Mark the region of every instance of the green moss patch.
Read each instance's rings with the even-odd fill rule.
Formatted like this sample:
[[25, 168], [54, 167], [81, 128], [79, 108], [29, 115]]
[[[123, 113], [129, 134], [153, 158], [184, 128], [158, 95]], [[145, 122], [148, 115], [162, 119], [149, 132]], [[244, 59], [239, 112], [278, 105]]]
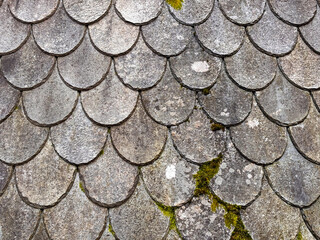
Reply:
[[80, 183], [79, 181], [79, 187], [82, 192], [85, 192], [84, 188], [81, 181]]
[[196, 187], [194, 193], [195, 197], [200, 195], [205, 194], [209, 196], [211, 193], [209, 185], [210, 184], [210, 180], [218, 173], [220, 165], [222, 161], [222, 154], [220, 153], [217, 158], [214, 158], [213, 160], [203, 163], [199, 168], [198, 172], [195, 174], [193, 176], [196, 182]]
[[224, 217], [226, 228], [227, 226], [230, 230], [232, 226], [233, 227], [234, 227], [230, 240], [252, 240], [251, 236], [249, 234], [248, 230], [246, 230], [241, 218], [240, 214], [241, 206], [229, 204], [223, 201], [217, 196], [213, 194], [211, 194], [210, 198], [212, 199], [212, 203], [211, 207], [214, 212], [219, 208], [223, 208], [225, 211]]
[[225, 126], [224, 126], [221, 124], [217, 123], [213, 123], [212, 125], [211, 123], [211, 129], [212, 131], [216, 131], [220, 130], [225, 131]]
[[99, 156], [102, 156], [104, 153], [104, 149], [103, 149], [99, 152]]
[[167, 3], [174, 8], [174, 9], [179, 10], [182, 8], [182, 3], [185, 1], [183, 0], [166, 0]]
[[206, 95], [210, 94], [210, 89], [212, 88], [206, 88], [202, 90], [202, 92], [205, 96]]
[[182, 237], [176, 225], [175, 210], [178, 207], [172, 207], [166, 206], [158, 202], [156, 202], [157, 205], [159, 209], [160, 209], [164, 216], [166, 216], [170, 218], [169, 231], [172, 230], [176, 231], [181, 238], [183, 238]]
[[245, 227], [241, 219], [240, 213], [241, 207], [236, 205], [229, 204], [223, 201], [217, 196], [211, 192], [209, 185], [212, 178], [218, 173], [220, 165], [223, 159], [221, 152], [218, 157], [208, 162], [203, 163], [200, 167], [198, 172], [195, 174], [193, 176], [196, 182], [196, 186], [194, 194], [197, 197], [204, 194], [208, 196], [212, 203], [211, 206], [212, 211], [215, 212], [219, 208], [223, 208], [225, 211], [224, 217], [225, 221], [225, 225], [230, 229], [234, 227], [230, 240], [252, 240], [252, 239]]
[[114, 237], [116, 237], [115, 233], [112, 227], [111, 223], [109, 223], [108, 230]]
[[237, 223], [233, 232], [232, 233], [230, 240], [252, 240], [252, 239], [248, 231], [249, 230], [246, 230], [244, 225], [241, 219], [240, 214], [237, 221]]
[[303, 240], [302, 234], [299, 230], [299, 234], [298, 232], [296, 239], [299, 240]]
[[299, 231], [296, 236], [296, 240], [303, 240], [302, 234], [301, 231], [301, 226], [300, 224]]

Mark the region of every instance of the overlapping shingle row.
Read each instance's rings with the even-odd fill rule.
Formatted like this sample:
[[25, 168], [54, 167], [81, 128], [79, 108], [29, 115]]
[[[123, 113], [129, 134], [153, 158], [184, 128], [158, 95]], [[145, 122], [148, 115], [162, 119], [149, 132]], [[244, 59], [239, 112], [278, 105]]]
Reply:
[[[209, 186], [212, 193], [223, 201], [239, 206], [242, 220], [252, 239], [315, 239], [320, 237], [319, 205], [320, 187], [320, 116], [320, 81], [319, 4], [314, 0], [302, 0], [280, 1], [186, 0], [181, 11], [175, 10], [161, 0], [83, 0], [51, 0], [47, 1], [5, 0], [0, 2], [0, 235], [2, 240], [23, 239], [137, 239], [230, 239], [236, 226], [226, 226], [226, 208], [212, 208], [210, 195], [195, 196], [196, 182], [193, 176], [203, 164], [222, 154], [223, 158], [217, 173], [211, 180]], [[164, 206], [170, 207], [171, 214], [163, 214]]]

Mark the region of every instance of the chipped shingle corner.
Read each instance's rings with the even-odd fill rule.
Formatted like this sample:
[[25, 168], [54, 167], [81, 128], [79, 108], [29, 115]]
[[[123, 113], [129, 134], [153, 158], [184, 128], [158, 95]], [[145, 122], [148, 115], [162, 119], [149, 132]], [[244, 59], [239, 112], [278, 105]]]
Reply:
[[320, 77], [320, 24], [319, 1], [313, 0], [288, 1], [266, 0], [245, 1], [231, 0], [36, 0], [0, 0], [0, 240], [45, 240], [50, 239], [153, 240], [240, 240], [279, 239], [312, 240], [320, 238], [319, 203], [320, 187]]

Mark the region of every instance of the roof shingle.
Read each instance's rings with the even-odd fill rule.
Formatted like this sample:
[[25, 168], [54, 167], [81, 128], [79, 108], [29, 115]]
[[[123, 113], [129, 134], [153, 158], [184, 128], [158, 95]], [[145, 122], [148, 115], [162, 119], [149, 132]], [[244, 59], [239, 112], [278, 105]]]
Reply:
[[[319, 208], [320, 182], [320, 135], [319, 24], [320, 18], [318, 2], [311, 0], [276, 1], [272, 0], [185, 0], [181, 10], [174, 9], [163, 0], [52, 0], [46, 1], [0, 0], [0, 240], [96, 239], [209, 240], [247, 239], [249, 234], [252, 239], [302, 239], [312, 240], [320, 238]], [[221, 162], [210, 161], [219, 155]]]

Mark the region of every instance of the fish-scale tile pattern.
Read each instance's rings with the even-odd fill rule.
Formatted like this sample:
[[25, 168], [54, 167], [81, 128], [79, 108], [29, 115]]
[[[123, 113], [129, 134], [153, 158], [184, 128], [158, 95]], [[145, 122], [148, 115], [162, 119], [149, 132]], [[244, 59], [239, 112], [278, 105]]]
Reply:
[[12, 164], [16, 164], [24, 162], [29, 160], [35, 156], [41, 150], [45, 143], [48, 136], [48, 129], [40, 127], [34, 125], [28, 121], [20, 104], [15, 110], [5, 121], [0, 124], [0, 159], [6, 163]]
[[318, 40], [318, 39], [320, 35], [320, 14], [319, 5], [317, 8], [317, 11], [313, 19], [308, 24], [304, 25], [299, 28], [301, 35], [302, 38], [304, 39], [311, 49], [313, 49], [316, 53], [320, 53], [320, 44]]
[[16, 89], [10, 86], [10, 85], [6, 80], [2, 74], [0, 72], [0, 122], [1, 122], [5, 119], [13, 112], [16, 105], [17, 105], [20, 98], [20, 92]]
[[289, 132], [296, 147], [299, 152], [305, 157], [314, 162], [319, 163], [320, 161], [320, 153], [319, 148], [320, 144], [320, 140], [318, 135], [312, 133], [317, 133], [319, 128], [320, 115], [316, 108], [312, 106], [308, 115], [306, 119], [301, 123], [297, 125], [293, 126], [289, 128]]
[[192, 25], [190, 26], [198, 25], [202, 23], [207, 20], [207, 19], [210, 15], [213, 9], [215, 0], [188, 0], [190, 1], [185, 1], [185, 2], [182, 9], [178, 10], [177, 10], [170, 6], [169, 9], [175, 19], [181, 23], [185, 25]]
[[61, 77], [68, 86], [77, 90], [83, 90], [92, 88], [100, 83], [106, 76], [110, 68], [111, 58], [97, 51], [91, 44], [89, 36], [87, 32], [81, 44], [75, 51], [68, 55], [63, 57], [59, 57], [57, 63], [59, 72]]
[[234, 125], [244, 121], [249, 114], [251, 110], [252, 102], [252, 95], [251, 93], [240, 88], [232, 81], [224, 69], [222, 69], [216, 83], [209, 91], [201, 93], [198, 96], [199, 102], [202, 107], [209, 117], [215, 121], [224, 125]]
[[107, 15], [97, 22], [93, 24], [90, 24], [88, 28], [92, 43], [95, 47], [104, 53], [111, 55], [117, 55], [126, 53], [133, 47], [137, 40], [139, 35], [139, 27], [130, 24], [125, 22], [117, 15], [115, 10], [113, 6], [112, 6]]
[[113, 144], [118, 152], [120, 156], [134, 164], [145, 164], [151, 162], [159, 157], [164, 148], [167, 137], [167, 131], [166, 127], [157, 123], [150, 118], [147, 114], [141, 102], [141, 98], [139, 98], [138, 104], [132, 116], [122, 124], [111, 128], [111, 135]]
[[108, 11], [112, 1], [110, 0], [87, 0], [83, 1], [73, 0], [63, 0], [63, 5], [68, 15], [73, 19], [78, 22], [85, 24], [91, 23], [103, 17], [107, 12]]
[[104, 125], [113, 125], [118, 124], [126, 120], [134, 110], [136, 106], [138, 97], [138, 92], [132, 90], [128, 87], [124, 86], [116, 74], [114, 68], [113, 62], [108, 73], [108, 74], [99, 85], [92, 89], [88, 91], [81, 91], [81, 100], [83, 108], [89, 119], [99, 124]]
[[298, 88], [290, 83], [284, 76], [281, 71], [277, 71], [275, 78], [271, 84], [265, 89], [261, 91], [256, 92], [257, 101], [260, 106], [262, 111], [272, 120], [280, 125], [293, 125], [298, 123], [304, 120], [308, 114], [309, 110], [310, 102], [311, 98], [308, 92]]
[[148, 25], [142, 26], [142, 34], [148, 46], [155, 52], [161, 55], [167, 56], [171, 56], [180, 54], [186, 47], [190, 40], [192, 36], [193, 32], [191, 27], [183, 25], [175, 20], [171, 15], [167, 7], [164, 7], [161, 13], [157, 19]]
[[115, 150], [111, 142], [110, 135], [109, 137], [103, 151], [97, 160], [88, 165], [84, 165], [79, 167], [81, 177], [83, 181], [83, 187], [87, 192], [91, 200], [103, 206], [111, 207], [114, 206], [119, 205], [130, 197], [134, 190], [138, 180], [138, 168], [128, 163], [121, 158]]
[[201, 196], [196, 198], [193, 198], [191, 202], [187, 204], [176, 210], [176, 216], [177, 226], [182, 236], [186, 239], [194, 240], [199, 239], [210, 239], [225, 240], [230, 239], [231, 235], [233, 229], [230, 229], [225, 226], [224, 218], [225, 210], [218, 207], [215, 212], [211, 208], [211, 202], [207, 196]]
[[28, 89], [36, 87], [42, 84], [50, 75], [54, 67], [55, 59], [53, 56], [49, 56], [39, 49], [35, 42], [33, 37], [31, 35], [25, 44], [17, 51], [11, 54], [3, 56], [1, 59], [1, 70], [4, 76], [8, 81], [10, 83], [17, 88], [22, 89]]
[[51, 127], [50, 132], [51, 137], [56, 150], [59, 155], [63, 158], [69, 162], [76, 164], [80, 164], [87, 163], [91, 161], [96, 158], [105, 145], [107, 133], [107, 128], [97, 125], [88, 119], [85, 114], [79, 100], [77, 105], [71, 116], [64, 122], [56, 126]]
[[185, 0], [180, 11], [172, 6], [173, 0], [47, 0], [0, 0], [0, 239], [9, 240], [31, 239], [35, 240], [80, 239], [124, 240], [139, 239], [165, 240], [251, 239], [255, 240], [278, 239], [312, 240], [320, 238], [319, 206], [320, 128], [319, 32], [320, 15], [316, 0], [196, 0]]
[[15, 178], [12, 178], [5, 192], [0, 199], [0, 212], [1, 216], [0, 223], [0, 227], [1, 239], [6, 240], [18, 239], [31, 238], [38, 222], [40, 218], [40, 210], [31, 207], [22, 201], [18, 193], [15, 182]]
[[179, 55], [175, 57], [170, 58], [170, 66], [173, 74], [178, 81], [183, 85], [189, 88], [194, 89], [204, 89], [209, 87], [213, 85], [216, 81], [221, 70], [221, 59], [217, 57], [211, 55], [206, 52], [199, 44], [194, 37], [189, 44], [187, 49]]
[[270, 55], [280, 56], [288, 53], [292, 51], [297, 41], [298, 32], [296, 28], [287, 24], [283, 22], [274, 15], [267, 4], [265, 11], [261, 19], [255, 24], [247, 28], [248, 35], [253, 43], [262, 51]]
[[238, 85], [247, 89], [257, 90], [266, 87], [273, 80], [275, 76], [276, 62], [276, 58], [267, 55], [261, 52], [254, 47], [247, 37], [238, 52], [230, 57], [225, 58], [226, 68], [227, 71], [230, 76]]
[[260, 19], [263, 14], [266, 2], [266, 0], [248, 0], [244, 1], [230, 0], [219, 0], [219, 5], [222, 11], [229, 20], [238, 24], [243, 25], [250, 25], [255, 23], [260, 20]]
[[308, 206], [318, 198], [320, 189], [319, 185], [320, 181], [320, 166], [315, 164], [308, 161], [302, 156], [298, 152], [289, 139], [286, 150], [283, 156], [276, 162], [266, 167], [267, 176], [270, 180], [270, 184], [277, 193], [287, 201], [292, 204], [299, 206]]
[[202, 45], [212, 53], [218, 55], [225, 56], [234, 54], [240, 47], [243, 41], [245, 30], [244, 28], [233, 23], [227, 20], [225, 16], [222, 13], [218, 6], [215, 6], [208, 20], [200, 25], [195, 27], [197, 37]]
[[70, 239], [77, 239], [81, 240], [90, 239], [97, 239], [104, 229], [108, 213], [106, 208], [103, 208], [95, 204], [88, 199], [85, 194], [78, 174], [77, 174], [72, 187], [65, 198], [57, 205], [51, 208], [44, 210], [44, 222], [47, 228], [49, 235], [52, 239], [61, 239], [65, 240]]
[[40, 22], [50, 17], [54, 14], [57, 9], [59, 5], [59, 0], [25, 0], [14, 0], [10, 2], [9, 6], [10, 10], [14, 17], [23, 22], [28, 23], [35, 23]]
[[306, 23], [311, 20], [316, 12], [317, 7], [317, 3], [316, 0], [296, 0], [284, 1], [270, 0], [269, 2], [272, 10], [277, 16], [285, 22], [287, 22], [294, 25], [301, 25]]
[[263, 115], [262, 111], [258, 107], [256, 102], [254, 102], [252, 111], [245, 121], [239, 125], [231, 127], [231, 136], [232, 140], [236, 147], [244, 156], [257, 163], [266, 164], [271, 163], [280, 158], [283, 154], [287, 145], [286, 132], [285, 128], [279, 126], [272, 122]]
[[51, 54], [60, 55], [64, 55], [69, 53], [77, 48], [81, 41], [85, 33], [85, 26], [83, 26], [70, 19], [65, 10], [61, 1], [58, 8], [54, 15], [48, 19], [32, 26], [33, 35], [38, 46], [45, 52]]
[[15, 176], [18, 190], [22, 199], [29, 204], [37, 207], [52, 206], [62, 199], [70, 187], [74, 178], [75, 167], [65, 162], [58, 156], [53, 147], [51, 140], [49, 138], [41, 151], [37, 156], [27, 163], [16, 167]]
[[218, 156], [220, 153], [225, 151], [226, 133], [223, 129], [213, 131], [211, 128], [211, 123], [210, 119], [206, 116], [202, 109], [195, 108], [192, 114], [187, 121], [177, 126], [172, 127], [171, 130], [172, 136], [174, 143], [180, 154], [190, 161], [197, 163], [203, 163], [209, 161], [214, 158]]
[[124, 84], [134, 89], [139, 89], [141, 90], [153, 87], [155, 85], [160, 81], [163, 76], [165, 72], [166, 66], [166, 58], [158, 55], [153, 52], [149, 49], [140, 35], [138, 41], [132, 50], [128, 54], [120, 56], [115, 58], [115, 69], [117, 74]]
[[193, 178], [193, 174], [197, 173], [198, 167], [188, 162], [180, 156], [176, 149], [174, 148], [173, 143], [171, 136], [169, 136], [167, 140], [166, 145], [161, 155], [155, 163], [141, 168], [141, 170], [146, 188], [149, 192], [152, 197], [157, 201], [167, 206], [180, 206], [187, 202], [192, 198], [195, 187], [195, 182]]
[[164, 215], [155, 203], [148, 194], [143, 184], [142, 180], [141, 178], [135, 190], [135, 191], [129, 200], [120, 206], [115, 208], [110, 209], [110, 218], [113, 229], [116, 235], [120, 239], [162, 239], [166, 234], [168, 230], [170, 221], [169, 217]]
[[1, 22], [0, 35], [0, 55], [8, 54], [13, 52], [20, 48], [28, 38], [30, 34], [30, 25], [26, 24], [24, 24], [15, 19], [13, 15], [10, 12], [9, 5], [8, 7], [9, 0], [5, 0], [1, 6], [0, 7], [0, 18]]
[[[320, 56], [311, 50], [301, 38], [298, 38], [297, 44], [293, 51], [290, 54], [279, 59], [279, 65], [283, 72], [286, 76], [291, 82], [299, 87], [304, 89], [308, 89], [312, 90], [320, 88], [320, 83], [318, 79], [320, 69], [319, 64], [320, 60]], [[292, 69], [294, 66], [295, 70], [293, 72]]]
[[153, 1], [147, 0], [116, 0], [115, 7], [119, 14], [124, 20], [137, 25], [141, 25], [146, 24], [152, 21], [157, 18], [157, 17], [160, 13], [163, 5], [163, 1], [161, 0], [151, 0]]
[[161, 124], [166, 125], [176, 125], [182, 122], [187, 120], [191, 113], [194, 106], [196, 97], [194, 92], [186, 88], [181, 86], [176, 80], [172, 74], [170, 68], [167, 68], [165, 73], [163, 77], [159, 83], [155, 87], [141, 93], [143, 104], [148, 114], [156, 121]]
[[56, 65], [52, 73], [45, 83], [38, 87], [29, 91], [24, 91], [22, 95], [23, 102], [23, 106], [27, 117], [34, 123], [41, 126], [48, 126], [60, 123], [67, 119], [71, 114], [76, 105], [78, 97], [78, 93], [65, 85], [58, 72], [57, 65]]
[[224, 159], [221, 165], [220, 164], [219, 172], [211, 179], [210, 186], [211, 189], [217, 196], [230, 204], [242, 205], [246, 205], [253, 201], [258, 195], [260, 193], [263, 174], [263, 170], [262, 167], [257, 165], [250, 162], [241, 155], [234, 146], [229, 135], [226, 144], [226, 150], [224, 155]]
[[264, 177], [263, 185], [260, 196], [247, 208], [241, 212], [241, 215], [244, 223], [251, 235], [253, 239], [294, 239], [299, 232], [300, 218], [300, 212], [298, 208], [295, 208], [289, 205], [284, 202], [276, 195], [268, 184], [267, 180]]

